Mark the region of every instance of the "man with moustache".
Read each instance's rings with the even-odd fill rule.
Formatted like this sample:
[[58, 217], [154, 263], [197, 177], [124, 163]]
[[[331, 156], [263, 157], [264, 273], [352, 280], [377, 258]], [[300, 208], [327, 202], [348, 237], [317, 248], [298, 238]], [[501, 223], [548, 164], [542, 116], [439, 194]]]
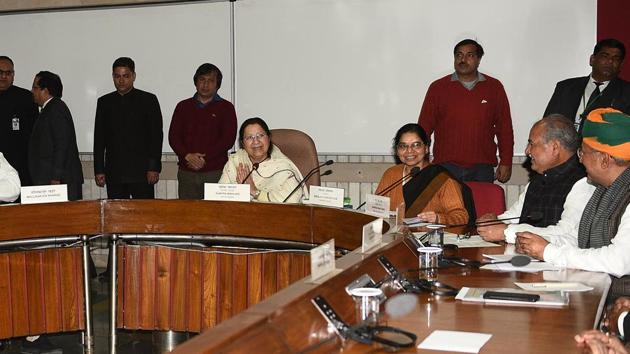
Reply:
[[4, 155], [9, 164], [18, 171], [19, 177], [22, 185], [27, 186], [32, 184], [28, 168], [28, 142], [30, 137], [33, 124], [38, 114], [37, 106], [33, 101], [33, 97], [31, 92], [25, 89], [13, 85], [15, 76], [14, 65], [12, 59], [6, 56], [0, 56], [0, 150]]
[[[460, 180], [493, 182], [494, 178], [502, 182], [507, 182], [511, 176], [514, 139], [509, 105], [507, 97], [502, 85], [498, 80], [479, 72], [478, 68], [484, 52], [482, 46], [472, 39], [466, 39], [459, 42], [454, 49], [454, 64], [455, 72], [433, 82], [428, 89], [420, 114], [418, 122], [429, 135], [434, 134], [434, 163], [441, 164]], [[496, 161], [497, 145], [500, 159]], [[496, 174], [493, 168], [498, 164]], [[494, 140], [496, 135], [497, 144]]]
[[555, 90], [546, 108], [544, 115], [555, 113], [561, 114], [573, 121], [576, 129], [580, 133], [584, 118], [594, 109], [605, 107], [615, 108], [625, 113], [630, 114], [630, 83], [618, 77], [625, 55], [625, 47], [623, 43], [615, 39], [610, 38], [599, 41], [594, 48], [593, 53], [590, 57], [591, 74], [589, 76], [572, 78], [557, 83]]
[[[579, 219], [583, 210], [567, 197], [575, 183], [586, 175], [584, 168], [579, 162], [576, 153], [579, 146], [579, 139], [577, 133], [567, 118], [559, 114], [552, 114], [536, 122], [531, 129], [525, 154], [532, 160], [532, 168], [536, 173], [516, 202], [507, 211], [500, 215], [487, 214], [480, 217], [477, 221], [486, 221], [512, 218], [521, 216], [518, 220], [512, 220], [485, 226], [478, 226], [477, 231], [482, 238], [487, 241], [500, 241], [505, 240], [510, 243], [515, 243], [516, 233], [522, 231], [534, 231], [538, 228], [557, 224], [561, 217], [565, 219]], [[586, 187], [585, 193], [574, 192], [574, 196], [585, 202], [589, 198], [593, 191]], [[538, 219], [530, 219], [532, 214], [541, 214]], [[563, 207], [568, 204], [567, 208]]]
[[158, 182], [161, 169], [161, 159], [163, 135], [162, 128], [162, 116], [158, 100], [154, 94], [134, 88], [134, 82], [136, 77], [134, 61], [126, 56], [115, 60], [112, 67], [112, 77], [116, 90], [99, 98], [97, 104], [94, 134], [94, 169], [96, 184], [101, 187], [106, 186], [109, 199], [154, 199], [154, 185]]

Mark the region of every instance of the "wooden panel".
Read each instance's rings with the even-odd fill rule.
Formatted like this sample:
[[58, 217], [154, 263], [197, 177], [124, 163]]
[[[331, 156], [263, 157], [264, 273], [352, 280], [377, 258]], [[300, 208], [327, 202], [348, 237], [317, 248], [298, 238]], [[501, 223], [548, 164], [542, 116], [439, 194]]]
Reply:
[[[158, 311], [156, 312], [157, 328], [169, 328], [171, 317], [170, 297], [171, 277], [171, 272], [170, 268], [171, 264], [171, 258], [172, 252], [168, 249], [159, 247], [157, 250], [157, 268], [156, 295], [156, 303]], [[125, 307], [130, 305], [128, 304], [124, 304]], [[131, 306], [135, 306], [132, 303]]]
[[232, 300], [233, 304], [232, 311], [233, 315], [237, 314], [245, 310], [248, 306], [248, 277], [246, 275], [248, 271], [248, 260], [249, 256], [244, 255], [242, 256], [232, 256], [233, 262], [233, 281], [231, 285], [233, 289], [232, 294], [233, 298]]
[[218, 271], [218, 255], [216, 254], [204, 253], [202, 259], [203, 259], [202, 268], [203, 275], [202, 282], [202, 300], [204, 305], [202, 307], [202, 328], [209, 328], [213, 327], [218, 323], [217, 316], [217, 305], [218, 301], [217, 297]]
[[32, 252], [29, 252], [26, 258], [26, 278], [28, 310], [29, 333], [44, 333], [46, 326], [44, 312], [45, 308], [44, 301], [43, 281], [42, 256], [43, 252], [39, 251]]
[[140, 247], [139, 271], [143, 276], [139, 277], [139, 297], [142, 301], [138, 301], [139, 317], [139, 327], [144, 328], [153, 328], [155, 321], [155, 313], [160, 311], [156, 307], [156, 290], [156, 247]]
[[281, 289], [286, 287], [290, 285], [290, 272], [291, 264], [290, 262], [291, 258], [291, 254], [285, 253], [279, 253], [277, 256], [277, 283], [276, 292]]
[[12, 281], [10, 269], [10, 258], [8, 253], [0, 253], [0, 273], [6, 276], [0, 276], [0, 302], [0, 320], [0, 332], [0, 338], [8, 338], [13, 335], [13, 331], [12, 311], [13, 313], [12, 294], [11, 287]]
[[171, 320], [169, 326], [176, 331], [187, 331], [187, 318], [189, 305], [188, 300], [189, 288], [188, 290], [189, 279], [190, 275], [188, 271], [188, 252], [180, 250], [172, 250], [171, 257], [171, 273], [170, 296]]
[[249, 255], [248, 260], [247, 278], [248, 284], [248, 306], [256, 304], [262, 300], [262, 278], [260, 275], [262, 271], [263, 267], [263, 258], [262, 254]]
[[188, 305], [186, 309], [188, 318], [187, 325], [187, 330], [191, 332], [201, 332], [201, 321], [203, 309], [202, 294], [202, 253], [193, 251], [188, 253], [189, 258], [188, 263], [189, 270], [188, 271], [189, 284], [188, 299]]
[[61, 282], [62, 275], [60, 272], [60, 252], [56, 251], [47, 251], [43, 252], [43, 269], [46, 276], [43, 287], [44, 288], [45, 308], [44, 312], [46, 317], [46, 332], [51, 333], [59, 332], [63, 329], [62, 322]]
[[83, 328], [84, 318], [83, 283], [81, 253], [81, 248], [75, 248], [70, 252], [66, 252], [60, 253], [60, 272], [65, 275], [61, 279], [62, 306], [64, 310], [64, 314], [62, 320], [62, 326], [64, 331], [76, 330], [78, 328]]
[[263, 254], [262, 261], [262, 285], [261, 283], [262, 300], [276, 293], [277, 289], [277, 254], [273, 253]]
[[[139, 257], [140, 251], [139, 247], [128, 246], [123, 248], [123, 251], [121, 255], [123, 259], [123, 269], [122, 276], [119, 283], [123, 291], [123, 303], [135, 303], [139, 305], [144, 299], [141, 299], [139, 290], [141, 282], [138, 270], [140, 269]], [[124, 307], [123, 316], [125, 325], [129, 328], [137, 328], [139, 325], [139, 311], [142, 306]]]
[[9, 253], [9, 271], [11, 282], [12, 313], [14, 326], [12, 336], [24, 336], [29, 334], [28, 319], [28, 306], [27, 299], [28, 297], [26, 283], [26, 274], [25, 270], [26, 260], [25, 261], [26, 256], [25, 252]]
[[217, 319], [220, 322], [233, 316], [233, 289], [231, 285], [233, 282], [233, 256], [221, 254], [218, 257], [218, 281], [217, 285], [218, 301], [217, 308], [218, 312]]

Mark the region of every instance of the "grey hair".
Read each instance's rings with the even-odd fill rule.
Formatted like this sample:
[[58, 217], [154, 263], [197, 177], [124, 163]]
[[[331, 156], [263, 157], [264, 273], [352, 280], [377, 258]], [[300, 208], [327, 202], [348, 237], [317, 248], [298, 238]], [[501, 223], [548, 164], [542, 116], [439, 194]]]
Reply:
[[565, 149], [572, 153], [576, 152], [580, 144], [580, 140], [572, 122], [562, 114], [551, 114], [534, 123], [535, 125], [544, 124], [545, 132], [543, 138], [546, 144], [547, 143], [553, 140], [558, 140]]
[[620, 158], [611, 156], [617, 166], [621, 167], [625, 167], [630, 166], [630, 161]]

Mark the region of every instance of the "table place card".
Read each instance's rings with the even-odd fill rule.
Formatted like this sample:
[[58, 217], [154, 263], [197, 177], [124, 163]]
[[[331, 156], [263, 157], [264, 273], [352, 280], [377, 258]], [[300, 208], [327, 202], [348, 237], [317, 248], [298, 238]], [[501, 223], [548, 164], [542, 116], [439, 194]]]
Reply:
[[204, 183], [204, 200], [215, 201], [233, 201], [248, 202], [251, 200], [250, 193], [250, 184], [228, 184], [208, 183]]
[[371, 215], [384, 218], [389, 218], [390, 201], [389, 197], [380, 196], [372, 194], [366, 194], [366, 201], [365, 212]]
[[383, 218], [379, 218], [363, 226], [362, 243], [362, 253], [367, 253], [367, 251], [371, 249], [380, 244], [381, 244], [382, 240]]
[[344, 189], [338, 188], [315, 186], [310, 186], [310, 193], [309, 204], [342, 208], [343, 208]]
[[395, 221], [396, 219], [395, 226], [395, 230], [399, 230], [404, 224], [405, 208], [405, 204], [406, 203], [402, 202], [396, 207], [395, 212]]
[[312, 280], [320, 278], [334, 271], [335, 269], [335, 249], [334, 238], [316, 247], [310, 250], [311, 270], [311, 278]]
[[56, 185], [44, 185], [21, 187], [21, 204], [37, 204], [41, 203], [64, 202], [68, 201], [67, 184], [58, 184]]

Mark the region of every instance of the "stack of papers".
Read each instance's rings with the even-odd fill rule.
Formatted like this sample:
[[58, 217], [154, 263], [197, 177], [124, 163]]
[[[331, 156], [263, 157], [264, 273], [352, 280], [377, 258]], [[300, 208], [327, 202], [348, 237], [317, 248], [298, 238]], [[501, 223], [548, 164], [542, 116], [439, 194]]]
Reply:
[[526, 291], [547, 292], [561, 291], [568, 292], [581, 292], [593, 290], [594, 288], [578, 282], [545, 282], [525, 283], [515, 282], [514, 284]]
[[470, 332], [454, 331], [436, 330], [429, 335], [423, 342], [418, 345], [418, 349], [439, 350], [451, 352], [478, 353], [483, 345], [493, 336], [489, 334]]
[[404, 218], [403, 221], [404, 224], [410, 227], [423, 227], [431, 224], [423, 221], [417, 217], [412, 217], [410, 218]]
[[[531, 263], [525, 266], [516, 267], [509, 263], [491, 264], [485, 265], [479, 268], [482, 269], [498, 271], [507, 272], [516, 271], [534, 273], [532, 272], [547, 271], [558, 271], [562, 269], [552, 265], [548, 263], [536, 260], [532, 258]], [[483, 256], [497, 262], [505, 261], [509, 261], [516, 255], [512, 254], [503, 254], [495, 255], [483, 254]]]

